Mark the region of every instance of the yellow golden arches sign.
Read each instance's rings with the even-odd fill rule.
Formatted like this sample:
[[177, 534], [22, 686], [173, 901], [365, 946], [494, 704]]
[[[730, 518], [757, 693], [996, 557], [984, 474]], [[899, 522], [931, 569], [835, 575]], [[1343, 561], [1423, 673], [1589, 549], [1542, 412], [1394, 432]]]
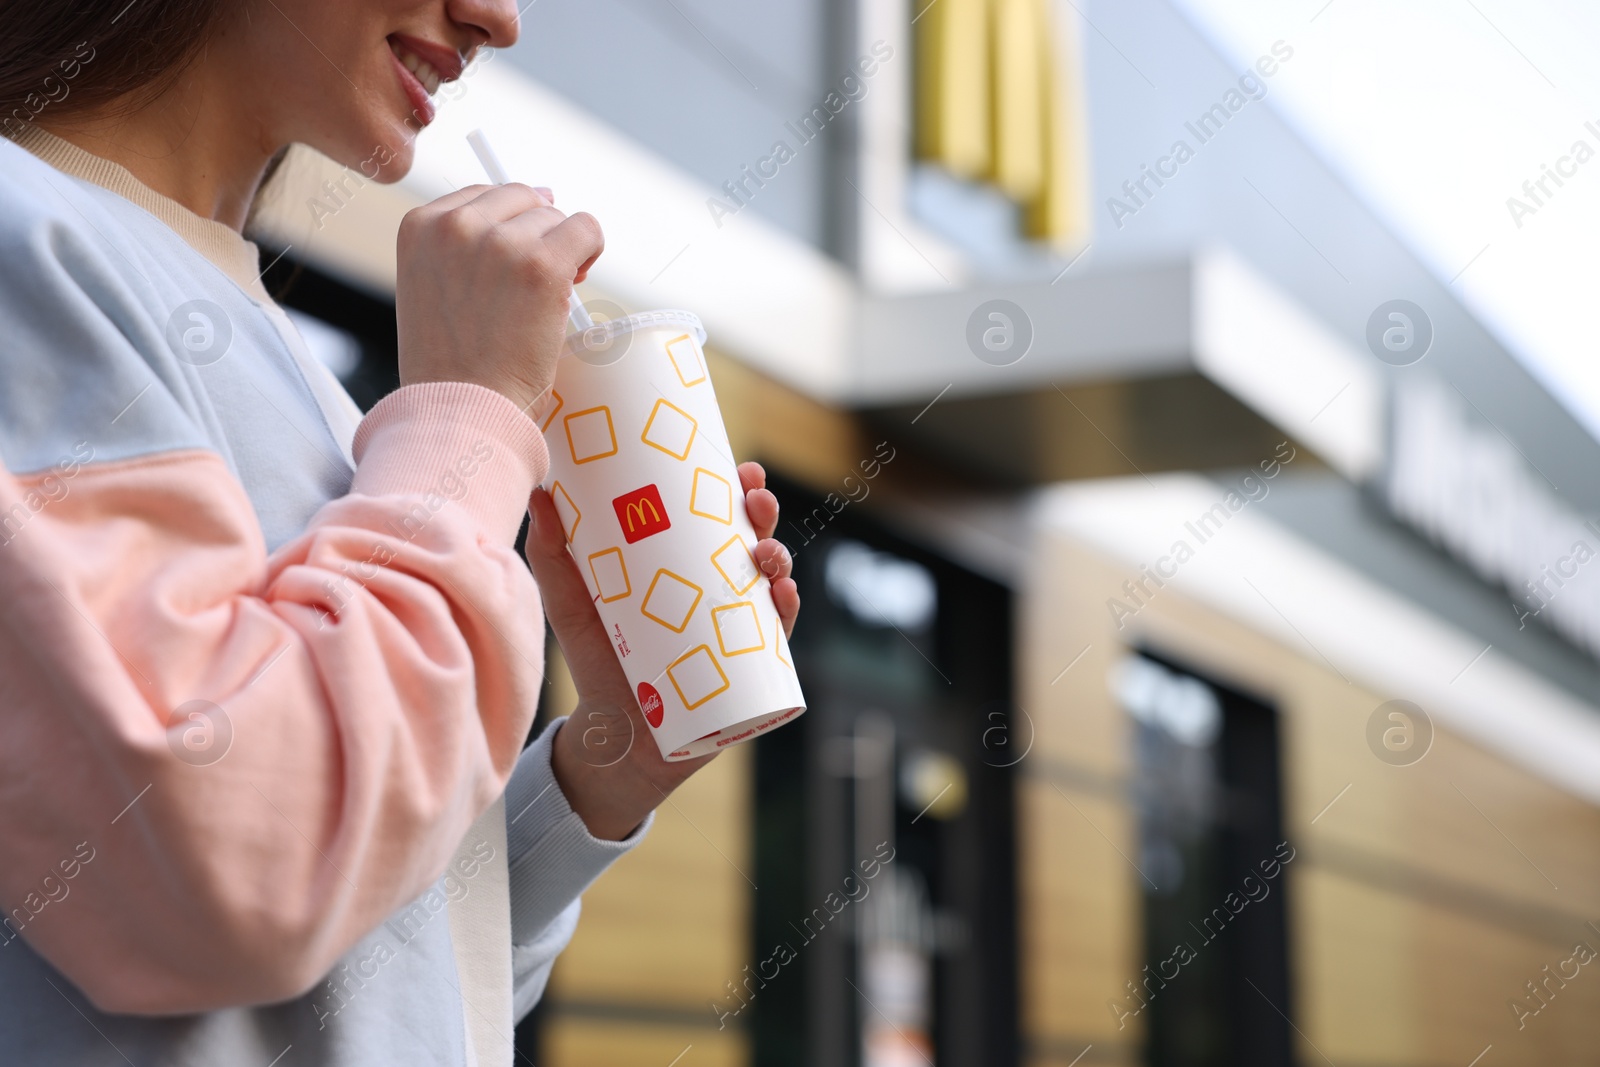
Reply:
[[1080, 122], [1064, 103], [1079, 96], [1081, 83], [1075, 63], [1070, 70], [1061, 62], [1046, 0], [918, 0], [915, 19], [916, 75], [915, 149], [918, 158], [939, 164], [959, 177], [991, 182], [1023, 208], [1024, 232], [1029, 237], [1062, 245], [1085, 232], [1088, 222]]

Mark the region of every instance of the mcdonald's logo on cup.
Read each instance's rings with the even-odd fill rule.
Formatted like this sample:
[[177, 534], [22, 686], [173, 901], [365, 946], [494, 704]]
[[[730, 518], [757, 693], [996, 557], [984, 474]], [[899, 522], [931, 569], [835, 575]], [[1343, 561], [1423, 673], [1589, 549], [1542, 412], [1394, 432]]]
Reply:
[[671, 524], [665, 510], [659, 490], [655, 484], [650, 484], [613, 499], [613, 507], [627, 543], [631, 544], [670, 528]]

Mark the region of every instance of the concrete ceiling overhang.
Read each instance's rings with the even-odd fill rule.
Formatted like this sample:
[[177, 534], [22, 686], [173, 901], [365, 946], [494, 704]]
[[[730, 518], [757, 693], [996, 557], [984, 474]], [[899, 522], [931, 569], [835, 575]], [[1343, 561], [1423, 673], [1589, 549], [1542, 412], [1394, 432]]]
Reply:
[[[1271, 457], [1279, 441], [1291, 440], [1355, 482], [1375, 472], [1383, 452], [1383, 381], [1367, 353], [1357, 353], [1235, 256], [1220, 248], [1164, 264], [1108, 270], [1046, 284], [1016, 285], [864, 301], [855, 362], [854, 401], [876, 421], [895, 428], [974, 474], [1019, 485], [1162, 470], [1251, 466]], [[994, 301], [1008, 301], [1022, 316], [1012, 329], [1032, 334], [1027, 353], [1005, 367], [985, 362], [969, 325], [976, 317], [981, 330]]]

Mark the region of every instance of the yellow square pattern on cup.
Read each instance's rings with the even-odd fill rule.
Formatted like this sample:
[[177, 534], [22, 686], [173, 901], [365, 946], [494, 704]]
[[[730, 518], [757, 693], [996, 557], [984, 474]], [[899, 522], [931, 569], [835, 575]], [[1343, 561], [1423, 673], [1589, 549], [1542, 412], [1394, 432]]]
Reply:
[[707, 645], [699, 645], [669, 665], [666, 672], [673, 686], [686, 709], [693, 710], [729, 688], [730, 682]]
[[694, 583], [662, 567], [655, 573], [641, 604], [641, 614], [677, 633], [683, 633], [703, 595], [702, 589]]
[[775, 615], [774, 619], [775, 635], [774, 649], [777, 659], [787, 668], [792, 668], [792, 664], [788, 656], [788, 645], [787, 638], [782, 626], [781, 617]]
[[690, 510], [692, 514], [711, 519], [725, 525], [732, 525], [732, 486], [726, 479], [704, 468], [697, 468], [694, 473], [690, 497]]
[[766, 647], [755, 605], [747, 600], [713, 608], [711, 614], [722, 655], [729, 657], [759, 651]]
[[737, 595], [745, 595], [756, 583], [761, 575], [750, 551], [739, 536], [735, 535], [715, 551], [710, 558], [712, 563], [729, 587]]
[[571, 545], [582, 517], [581, 513], [567, 491], [560, 482], [555, 481], [551, 490], [552, 499], [566, 536], [567, 543]]
[[552, 394], [538, 404], [534, 412], [534, 417], [542, 432], [547, 432], [554, 419], [564, 405], [564, 401], [559, 392], [552, 390]]
[[580, 464], [615, 455], [619, 449], [609, 408], [604, 405], [567, 415], [564, 420], [565, 429], [574, 463]]
[[663, 398], [656, 402], [641, 435], [641, 440], [646, 444], [679, 460], [686, 460], [697, 431], [697, 422], [690, 415]]
[[667, 342], [665, 348], [680, 380], [685, 387], [692, 387], [707, 380], [707, 372], [692, 339], [687, 333]]
[[608, 603], [628, 597], [632, 593], [623, 554], [620, 548], [613, 547], [588, 555], [588, 562], [598, 596], [602, 602]]

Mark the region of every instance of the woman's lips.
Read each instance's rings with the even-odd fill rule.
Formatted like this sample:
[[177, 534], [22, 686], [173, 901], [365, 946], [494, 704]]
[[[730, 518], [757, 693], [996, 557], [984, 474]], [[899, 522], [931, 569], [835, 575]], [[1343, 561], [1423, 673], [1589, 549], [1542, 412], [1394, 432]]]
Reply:
[[398, 56], [392, 56], [394, 65], [402, 88], [412, 108], [412, 113], [418, 117], [424, 126], [430, 124], [436, 113], [436, 107], [423, 84], [404, 64]]
[[461, 65], [459, 54], [425, 42], [419, 42], [397, 36], [389, 37], [388, 42], [402, 87], [412, 106], [413, 112], [426, 126], [436, 114], [436, 107], [431, 98], [443, 82], [453, 80], [460, 75]]

